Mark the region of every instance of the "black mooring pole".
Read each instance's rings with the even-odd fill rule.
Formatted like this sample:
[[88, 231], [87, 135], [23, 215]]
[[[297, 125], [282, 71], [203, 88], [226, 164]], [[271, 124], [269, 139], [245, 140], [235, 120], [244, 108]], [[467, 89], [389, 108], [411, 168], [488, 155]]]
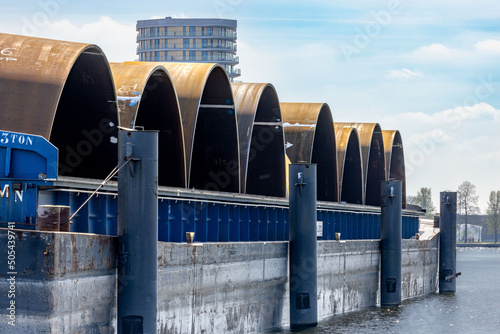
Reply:
[[119, 160], [131, 159], [127, 165], [120, 169], [118, 183], [118, 239], [119, 247], [118, 270], [118, 316], [117, 320], [118, 334], [138, 334], [142, 333], [157, 334], [157, 261], [158, 219], [157, 181], [158, 171], [158, 131], [119, 131]]
[[456, 216], [457, 192], [440, 192], [440, 244], [439, 267], [439, 294], [455, 293], [456, 289], [456, 277], [461, 274], [456, 272]]
[[392, 181], [382, 181], [381, 188], [381, 279], [381, 307], [391, 307], [401, 305], [401, 273], [402, 243], [402, 181], [390, 180]]
[[289, 259], [290, 277], [289, 281], [290, 299], [290, 324], [292, 328], [312, 326], [317, 326], [317, 250], [316, 245], [317, 241], [316, 232], [317, 219], [316, 206], [317, 193], [316, 174], [316, 164], [291, 164], [289, 169]]

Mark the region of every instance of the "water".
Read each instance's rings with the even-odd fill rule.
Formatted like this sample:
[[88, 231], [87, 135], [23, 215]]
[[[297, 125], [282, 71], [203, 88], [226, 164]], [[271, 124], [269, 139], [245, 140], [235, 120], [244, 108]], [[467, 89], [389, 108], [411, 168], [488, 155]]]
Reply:
[[433, 295], [404, 301], [400, 308], [389, 310], [376, 308], [335, 316], [320, 322], [317, 327], [301, 331], [292, 331], [288, 329], [284, 329], [275, 333], [301, 333], [306, 334], [329, 333], [429, 333], [469, 333], [500, 333], [500, 248], [470, 248], [464, 249], [458, 248], [457, 253], [457, 270], [463, 273], [457, 280], [457, 292], [453, 295]]

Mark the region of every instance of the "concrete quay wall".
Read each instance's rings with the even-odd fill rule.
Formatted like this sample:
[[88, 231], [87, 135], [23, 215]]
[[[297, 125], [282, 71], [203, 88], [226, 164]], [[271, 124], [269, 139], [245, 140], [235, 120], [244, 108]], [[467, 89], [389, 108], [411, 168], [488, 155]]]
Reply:
[[[280, 242], [183, 244], [158, 242], [158, 333], [250, 333], [289, 325], [288, 262], [288, 242]], [[7, 254], [6, 247], [0, 251], [0, 275], [0, 333], [116, 333], [116, 292], [128, 283], [116, 281], [117, 241], [115, 237], [86, 234], [16, 231], [16, 328], [8, 324], [9, 287], [7, 271]], [[352, 241], [318, 241], [318, 314], [320, 319], [335, 315], [378, 305], [380, 301], [379, 288], [380, 240], [356, 240]], [[426, 241], [402, 240], [402, 286], [403, 300], [433, 293], [437, 290], [438, 237]], [[7, 245], [7, 231], [0, 229], [0, 245]]]

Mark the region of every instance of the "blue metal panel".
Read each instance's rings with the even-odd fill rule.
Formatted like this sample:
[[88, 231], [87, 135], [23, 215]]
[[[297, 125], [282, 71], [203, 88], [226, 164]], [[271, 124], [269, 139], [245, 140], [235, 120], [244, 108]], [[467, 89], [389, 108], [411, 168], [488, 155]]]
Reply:
[[[73, 220], [75, 228], [74, 227], [74, 232], [88, 233], [92, 233], [93, 229], [90, 228], [90, 224], [89, 213], [88, 205], [86, 205], [75, 215]], [[72, 206], [75, 208], [75, 212], [87, 199], [89, 194], [83, 193], [76, 193], [73, 197], [75, 204]], [[70, 200], [71, 202], [71, 197]]]
[[90, 216], [95, 220], [95, 226], [94, 230], [96, 234], [101, 234], [105, 235], [107, 232], [107, 215], [106, 200], [105, 195], [98, 195], [93, 197], [89, 203]]
[[219, 206], [219, 236], [218, 241], [221, 242], [228, 242], [229, 240], [229, 206], [225, 204]]
[[182, 202], [175, 200], [170, 202], [169, 223], [170, 228], [169, 229], [169, 241], [174, 242], [181, 242], [182, 240], [183, 229], [182, 218]]
[[240, 241], [246, 242], [245, 241], [250, 241], [250, 211], [248, 206], [241, 206], [240, 209]]
[[104, 198], [106, 198], [106, 235], [110, 235], [115, 236], [117, 235], [117, 211], [118, 213], [117, 204], [117, 196], [108, 195]]
[[268, 220], [266, 207], [259, 207], [259, 222], [258, 226], [259, 230], [259, 241], [267, 241], [268, 239], [268, 225], [269, 221]]
[[182, 210], [182, 225], [181, 238], [182, 242], [186, 242], [187, 240], [186, 239], [185, 232], [196, 232], [195, 229], [195, 203], [197, 202], [187, 201], [183, 201], [181, 202]]
[[272, 207], [268, 207], [266, 211], [267, 211], [268, 232], [268, 241], [276, 241], [277, 239], [277, 215], [276, 208]]
[[48, 178], [53, 179], [57, 179], [58, 159], [58, 149], [44, 138], [40, 136], [6, 131], [0, 131], [0, 178], [20, 179], [29, 180], [39, 180]]
[[233, 242], [237, 242], [240, 241], [239, 238], [240, 218], [239, 220], [239, 207], [241, 206], [234, 205], [230, 205], [229, 208], [229, 241]]
[[160, 199], [158, 205], [159, 210], [158, 215], [158, 235], [159, 241], [165, 241], [165, 242], [169, 241], [169, 200], [164, 199]]
[[259, 207], [252, 207], [254, 206], [250, 207], [250, 241], [259, 241]]
[[207, 240], [209, 242], [217, 242], [219, 239], [219, 209], [217, 204], [213, 203], [209, 204], [208, 203], [207, 214], [207, 223], [208, 227]]
[[205, 202], [199, 202], [195, 204], [197, 209], [196, 208], [195, 227], [196, 227], [195, 234], [195, 242], [207, 242], [208, 226], [207, 222], [208, 212], [208, 204]]
[[277, 209], [277, 232], [276, 239], [277, 241], [281, 241], [288, 240], [288, 232], [285, 231], [286, 222], [285, 219], [285, 210], [283, 209]]
[[[289, 226], [289, 208], [274, 205], [237, 203], [219, 201], [215, 202], [203, 201], [186, 198], [173, 199], [161, 198], [158, 204], [158, 233], [160, 241], [177, 242], [185, 242], [185, 232], [195, 232], [195, 242], [279, 241], [288, 240]], [[322, 209], [317, 211], [317, 220], [323, 222], [323, 240], [335, 240], [335, 233], [340, 232], [342, 240], [363, 239], [380, 239], [380, 213], [351, 210], [347, 211]], [[7, 199], [6, 191], [3, 191], [4, 197], [0, 197], [0, 217], [15, 217], [22, 221], [35, 221], [37, 204], [37, 197], [41, 197], [40, 204], [70, 205], [72, 215], [89, 196], [91, 192], [79, 192], [75, 190], [44, 190], [38, 195], [38, 187], [33, 184], [24, 183], [22, 206], [12, 209]], [[71, 231], [76, 232], [116, 235], [117, 221], [117, 197], [112, 193], [100, 193], [89, 201], [72, 220]], [[418, 230], [418, 216], [407, 216], [402, 219], [402, 238], [411, 238]], [[10, 199], [12, 200], [12, 181], [8, 181]]]

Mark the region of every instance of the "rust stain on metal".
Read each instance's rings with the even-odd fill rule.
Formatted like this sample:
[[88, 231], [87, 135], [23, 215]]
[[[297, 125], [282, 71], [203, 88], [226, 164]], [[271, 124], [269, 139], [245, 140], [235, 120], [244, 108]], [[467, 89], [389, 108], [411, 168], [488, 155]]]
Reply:
[[339, 201], [355, 204], [364, 204], [364, 190], [363, 173], [361, 157], [361, 150], [358, 133], [356, 129], [351, 127], [345, 127], [335, 122], [335, 129], [338, 164]]
[[356, 128], [359, 138], [363, 171], [364, 191], [364, 204], [369, 205], [380, 206], [380, 182], [386, 179], [385, 164], [384, 145], [382, 131], [378, 123], [335, 123], [345, 128]]
[[238, 124], [240, 151], [241, 192], [245, 193], [281, 197], [286, 197], [286, 180], [283, 171], [285, 167], [285, 152], [283, 126], [281, 111], [277, 94], [273, 86], [268, 83], [231, 83], [234, 96], [236, 113]]
[[336, 202], [339, 198], [337, 171], [337, 162], [336, 141], [332, 113], [327, 103], [280, 103], [283, 117], [284, 129], [287, 155], [292, 163], [304, 162], [317, 164], [317, 178], [318, 190], [317, 195], [319, 200]]
[[389, 179], [402, 180], [402, 204], [404, 210], [406, 207], [406, 181], [405, 170], [404, 153], [402, 139], [399, 130], [383, 130], [382, 132], [383, 136], [385, 153], [386, 171], [387, 173], [386, 178]]
[[142, 126], [146, 130], [159, 130], [159, 183], [163, 186], [186, 187], [187, 183], [185, 150], [183, 129], [178, 98], [171, 78], [166, 68], [161, 64], [146, 62], [110, 63], [115, 84], [119, 108], [120, 122], [123, 126], [131, 128]]
[[[104, 178], [116, 164], [115, 159], [108, 159], [117, 155], [117, 130], [118, 120], [116, 98], [109, 68], [106, 58], [99, 47], [93, 45], [6, 34], [0, 34], [0, 89], [3, 93], [0, 97], [0, 121], [3, 130], [39, 135], [43, 136], [59, 148], [60, 175], [96, 178]], [[81, 150], [82, 141], [93, 147], [88, 153], [76, 156], [74, 152]], [[98, 169], [95, 164], [96, 160], [101, 162]]]

